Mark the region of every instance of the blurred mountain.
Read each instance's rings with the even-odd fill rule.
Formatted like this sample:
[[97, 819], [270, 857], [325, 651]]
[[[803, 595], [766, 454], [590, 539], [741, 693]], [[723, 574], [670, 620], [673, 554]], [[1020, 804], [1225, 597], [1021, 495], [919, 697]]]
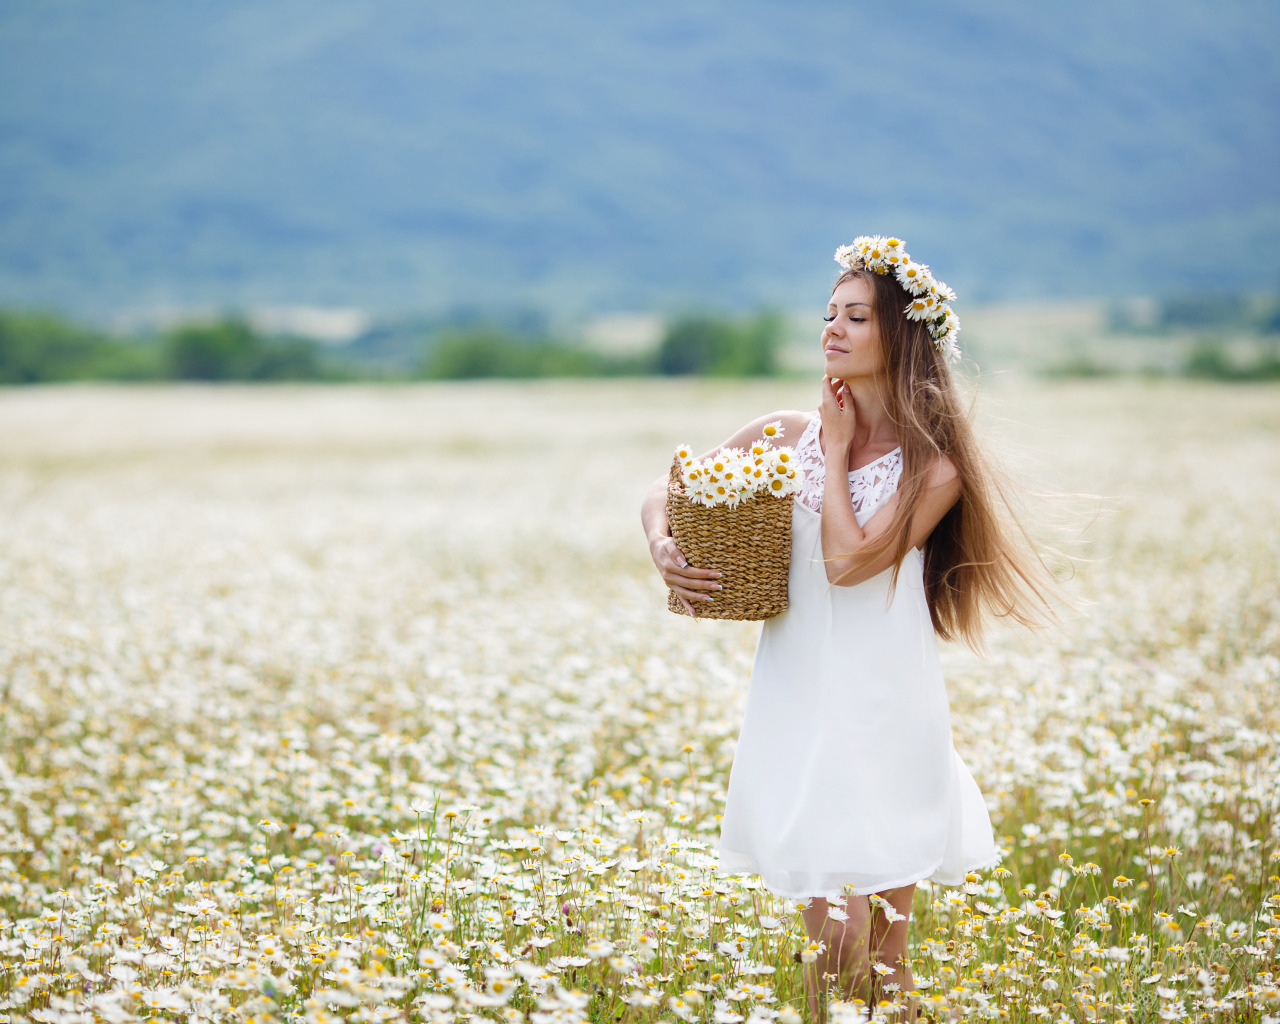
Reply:
[[1049, 5], [973, 0], [927, 5], [739, 0], [735, 3], [437, 2], [44, 0], [0, 5], [0, 302], [51, 305], [94, 314], [151, 305], [336, 306], [439, 315], [462, 306], [496, 314], [519, 307], [553, 313], [807, 304], [831, 281], [833, 248], [862, 232], [897, 233], [966, 299], [1138, 294], [1280, 285], [1280, 7], [1271, 0], [1118, 4], [1105, 0]]

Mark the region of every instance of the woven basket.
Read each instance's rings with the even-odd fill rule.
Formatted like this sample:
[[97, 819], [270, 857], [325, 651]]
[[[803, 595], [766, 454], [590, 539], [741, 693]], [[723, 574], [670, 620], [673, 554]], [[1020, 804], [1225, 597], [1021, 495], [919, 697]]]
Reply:
[[[720, 571], [722, 589], [714, 594], [714, 602], [692, 602], [699, 618], [743, 620], [763, 620], [788, 608], [788, 574], [791, 549], [793, 494], [782, 498], [764, 495], [748, 499], [732, 509], [725, 506], [706, 507], [691, 501], [685, 494], [679, 459], [673, 460], [667, 494], [666, 510], [672, 537], [691, 565]], [[669, 592], [668, 608], [675, 613], [687, 614], [675, 592]]]

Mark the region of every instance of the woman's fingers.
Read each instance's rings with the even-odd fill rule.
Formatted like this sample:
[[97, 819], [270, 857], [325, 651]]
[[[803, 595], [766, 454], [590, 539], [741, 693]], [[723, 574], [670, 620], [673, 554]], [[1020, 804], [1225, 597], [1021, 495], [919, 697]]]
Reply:
[[714, 580], [720, 578], [720, 574], [717, 570], [700, 568], [689, 565], [679, 565], [673, 563], [670, 567], [670, 571], [676, 574], [692, 579]]
[[666, 538], [657, 548], [655, 559], [664, 582], [677, 597], [684, 608], [692, 617], [696, 617], [695, 603], [712, 603], [714, 592], [721, 590], [720, 573], [713, 569], [700, 568], [689, 565], [686, 558], [672, 539]]
[[722, 589], [721, 584], [713, 579], [689, 577], [673, 573], [663, 573], [664, 582], [673, 589], [682, 588], [687, 590], [705, 592], [715, 592]]
[[691, 566], [679, 567], [671, 565], [662, 568], [661, 575], [664, 581], [672, 588], [681, 587], [692, 590], [707, 591], [717, 591], [721, 589], [721, 585], [718, 581], [720, 574], [713, 570], [695, 568]]
[[852, 410], [848, 400], [851, 394], [847, 384], [843, 381], [839, 381], [838, 385], [828, 381], [828, 392], [831, 397], [831, 401], [838, 411], [846, 413]]
[[673, 565], [683, 570], [687, 567], [688, 563], [686, 557], [676, 544], [673, 538], [667, 536], [662, 543], [662, 555]]
[[664, 579], [670, 581], [671, 576], [682, 582], [716, 580], [721, 574], [713, 569], [700, 568], [689, 565], [685, 557], [673, 540], [667, 539], [657, 560], [659, 569]]
[[824, 374], [821, 404], [822, 410], [828, 421], [838, 417], [846, 412], [848, 408], [848, 403], [842, 401], [842, 393], [847, 386], [841, 380], [839, 388], [834, 385], [831, 378]]
[[668, 583], [669, 588], [679, 598], [684, 601], [703, 603], [712, 603], [714, 599], [713, 595], [703, 592], [698, 591], [679, 585]]

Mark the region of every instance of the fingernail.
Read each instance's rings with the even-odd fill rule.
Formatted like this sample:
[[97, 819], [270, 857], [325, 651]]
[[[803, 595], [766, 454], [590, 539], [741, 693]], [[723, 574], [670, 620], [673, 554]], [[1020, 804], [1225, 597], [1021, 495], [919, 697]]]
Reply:
[[717, 591], [723, 590], [722, 589], [722, 585], [717, 583], [713, 584], [713, 588]]
[[715, 572], [713, 578], [717, 579], [721, 578], [722, 574], [718, 572]]

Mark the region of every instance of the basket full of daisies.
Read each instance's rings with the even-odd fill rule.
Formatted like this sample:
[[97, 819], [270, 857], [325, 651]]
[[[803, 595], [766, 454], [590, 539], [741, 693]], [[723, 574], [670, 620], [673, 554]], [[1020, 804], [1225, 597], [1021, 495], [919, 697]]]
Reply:
[[[725, 448], [703, 459], [695, 459], [687, 445], [677, 448], [667, 492], [666, 511], [673, 539], [691, 565], [719, 570], [721, 588], [714, 602], [699, 608], [698, 617], [760, 621], [787, 609], [787, 589], [792, 533], [792, 505], [802, 479], [793, 448], [774, 444], [782, 435], [781, 423], [773, 422], [763, 428], [763, 437], [746, 449]], [[672, 611], [684, 614], [684, 607], [673, 592], [667, 604]]]

